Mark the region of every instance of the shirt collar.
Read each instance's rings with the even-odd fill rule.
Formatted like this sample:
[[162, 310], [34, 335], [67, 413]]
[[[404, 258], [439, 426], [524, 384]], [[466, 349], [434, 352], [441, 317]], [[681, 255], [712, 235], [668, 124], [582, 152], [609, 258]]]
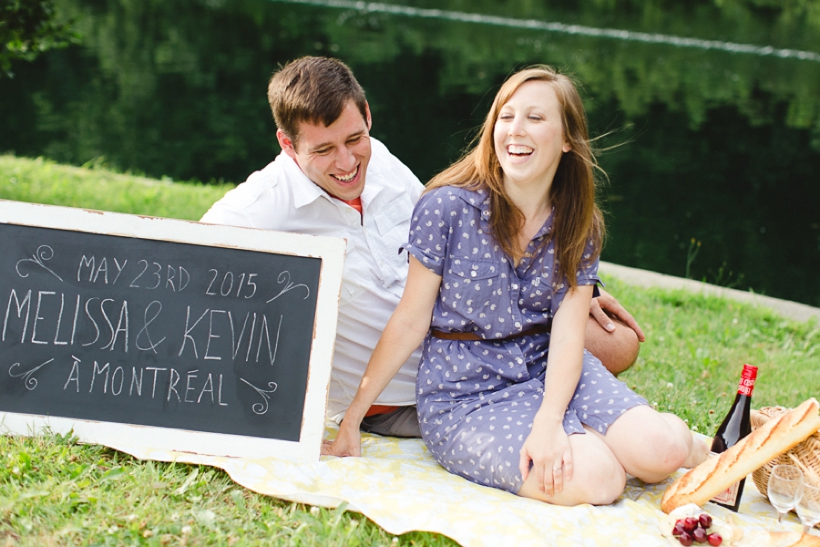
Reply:
[[484, 222], [488, 222], [491, 216], [490, 203], [490, 198], [489, 193], [486, 188], [481, 187], [476, 190], [472, 190], [465, 188], [461, 188], [455, 193], [464, 201], [480, 211], [481, 218]]
[[[462, 199], [480, 211], [482, 224], [488, 226], [491, 217], [490, 196], [489, 192], [484, 186], [476, 190], [467, 192], [466, 195], [462, 194]], [[554, 215], [554, 205], [549, 216], [543, 225], [533, 238], [534, 240], [552, 232], [553, 227]]]
[[288, 181], [294, 200], [294, 205], [297, 209], [310, 204], [323, 196], [329, 199], [331, 199], [324, 190], [310, 180], [304, 173], [293, 158], [289, 157], [285, 152], [281, 152], [278, 159], [283, 162]]
[[537, 239], [552, 232], [554, 219], [555, 210], [554, 206], [552, 206], [550, 214], [542, 227], [538, 231], [533, 239]]

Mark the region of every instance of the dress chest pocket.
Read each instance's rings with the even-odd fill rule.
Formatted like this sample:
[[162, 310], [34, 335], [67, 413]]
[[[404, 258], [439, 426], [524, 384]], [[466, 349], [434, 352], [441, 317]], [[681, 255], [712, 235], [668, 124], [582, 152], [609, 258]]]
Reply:
[[459, 258], [453, 257], [450, 262], [450, 270], [454, 276], [467, 280], [477, 281], [497, 277], [499, 272], [496, 264], [490, 260], [480, 260], [468, 258]]
[[449, 266], [448, 278], [445, 282], [445, 289], [449, 288], [450, 295], [453, 300], [460, 301], [467, 307], [461, 309], [462, 313], [482, 324], [481, 316], [471, 317], [474, 313], [487, 312], [486, 307], [491, 306], [502, 293], [502, 280], [499, 267], [496, 263], [490, 260], [481, 260], [462, 258], [451, 258]]
[[451, 257], [449, 263], [446, 267], [441, 293], [442, 305], [449, 310], [450, 317], [460, 317], [451, 324], [458, 330], [474, 330], [467, 325], [473, 325], [483, 331], [492, 331], [498, 311], [498, 306], [504, 293], [500, 266], [491, 260]]

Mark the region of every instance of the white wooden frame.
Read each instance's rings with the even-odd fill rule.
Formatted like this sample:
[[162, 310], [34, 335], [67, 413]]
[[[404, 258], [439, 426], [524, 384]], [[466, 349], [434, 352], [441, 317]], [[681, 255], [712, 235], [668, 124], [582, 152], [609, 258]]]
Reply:
[[254, 251], [322, 259], [314, 324], [314, 335], [310, 359], [300, 438], [298, 442], [187, 430], [86, 420], [73, 418], [0, 412], [0, 433], [34, 436], [46, 429], [63, 434], [72, 430], [81, 441], [115, 447], [137, 446], [217, 456], [260, 457], [275, 455], [280, 458], [304, 461], [319, 461], [324, 426], [346, 242], [344, 239], [215, 225], [186, 221], [0, 200], [0, 223], [108, 235]]

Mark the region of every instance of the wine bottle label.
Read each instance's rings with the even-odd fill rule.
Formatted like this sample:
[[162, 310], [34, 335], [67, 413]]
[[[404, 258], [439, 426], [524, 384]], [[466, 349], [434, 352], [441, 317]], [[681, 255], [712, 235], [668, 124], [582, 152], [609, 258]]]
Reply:
[[[730, 506], [734, 505], [737, 499], [740, 485], [740, 482], [734, 483], [725, 490], [715, 495], [710, 501]], [[710, 452], [710, 456], [718, 456], [718, 453]]]
[[733, 484], [728, 488], [724, 491], [714, 496], [711, 501], [712, 501], [726, 505], [732, 506], [736, 503], [739, 487], [739, 482]]
[[758, 368], [750, 365], [744, 365], [741, 377], [741, 380], [738, 387], [738, 393], [742, 395], [751, 396], [754, 386]]

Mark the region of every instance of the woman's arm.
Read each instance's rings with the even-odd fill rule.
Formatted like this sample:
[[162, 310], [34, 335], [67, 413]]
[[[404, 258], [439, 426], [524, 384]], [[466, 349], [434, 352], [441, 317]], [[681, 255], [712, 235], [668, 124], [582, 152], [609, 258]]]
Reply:
[[411, 255], [407, 282], [400, 302], [388, 322], [370, 359], [355, 396], [342, 421], [339, 432], [332, 444], [324, 445], [322, 452], [329, 455], [344, 456], [361, 456], [359, 426], [367, 411], [397, 372], [424, 339], [431, 324], [433, 308], [439, 293], [441, 277], [429, 270]]
[[542, 403], [534, 419], [532, 430], [522, 447], [519, 464], [523, 479], [527, 480], [529, 473], [533, 473], [535, 482], [543, 492], [550, 496], [561, 492], [564, 482], [572, 479], [572, 455], [568, 439], [563, 427], [563, 417], [579, 381], [583, 362], [584, 336], [592, 293], [592, 285], [577, 287], [567, 293], [555, 315], [552, 326], [545, 381], [545, 391]]

